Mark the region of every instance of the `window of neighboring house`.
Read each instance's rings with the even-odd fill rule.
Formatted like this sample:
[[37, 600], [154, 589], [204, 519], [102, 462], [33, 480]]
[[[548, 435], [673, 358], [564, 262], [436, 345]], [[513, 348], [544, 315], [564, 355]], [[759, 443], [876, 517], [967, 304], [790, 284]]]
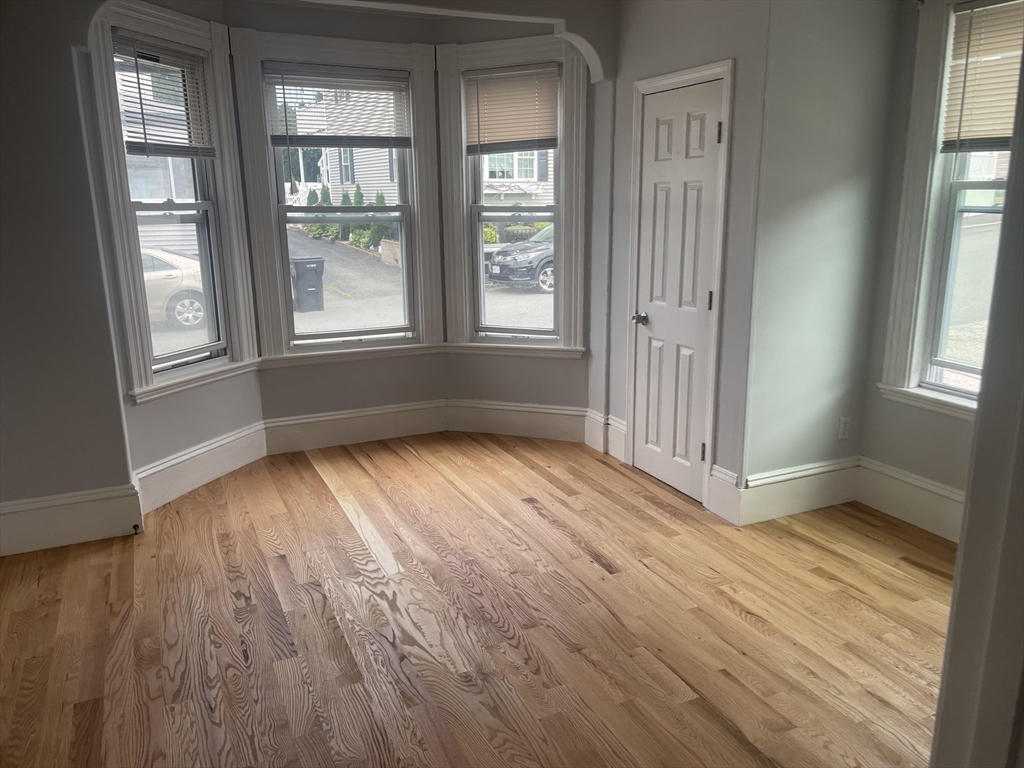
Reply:
[[113, 59], [121, 132], [126, 156], [127, 182], [138, 248], [137, 252], [148, 321], [151, 366], [153, 373], [226, 354], [227, 346], [220, 308], [219, 256], [216, 235], [217, 215], [213, 200], [213, 160], [216, 154], [211, 123], [205, 59], [199, 55], [117, 33], [113, 39]]
[[337, 150], [339, 158], [341, 180], [342, 184], [352, 184], [354, 181], [354, 173], [353, 152], [351, 148], [343, 148]]
[[[519, 152], [495, 154], [487, 156], [486, 175], [487, 180], [537, 181], [537, 162], [538, 152], [534, 151]], [[540, 153], [546, 156], [547, 152]]]
[[559, 192], [553, 182], [542, 182], [537, 189], [524, 189], [506, 182], [537, 180], [538, 154], [542, 153], [553, 167], [558, 160], [560, 70], [556, 64], [506, 70], [466, 72], [463, 79], [466, 122], [466, 151], [472, 171], [471, 211], [472, 237], [475, 246], [474, 275], [476, 298], [475, 333], [486, 338], [558, 338], [559, 330], [555, 309], [559, 302], [560, 242], [555, 236], [560, 225]]
[[[1003, 205], [1024, 36], [1024, 0], [999, 3], [929, 4], [922, 9], [922, 51], [915, 75], [915, 91], [939, 92], [928, 54], [930, 45], [942, 62], [942, 102], [934, 101], [936, 119], [928, 126], [932, 138], [924, 147], [915, 137], [925, 126], [912, 123], [906, 184], [918, 184], [924, 204], [924, 225], [909, 220], [901, 237], [904, 247], [897, 257], [908, 269], [898, 263], [882, 393], [900, 400], [916, 388], [954, 399], [975, 399], [981, 387], [988, 320], [1003, 213]], [[946, 30], [942, 46], [927, 36], [928, 30]], [[932, 309], [917, 315], [910, 310], [917, 301]], [[921, 169], [930, 168], [930, 181], [921, 184], [926, 172], [914, 170], [915, 160]], [[899, 320], [919, 317], [920, 328]], [[919, 275], [916, 286], [906, 275]]]
[[944, 182], [942, 202], [947, 211], [939, 259], [936, 309], [922, 384], [974, 396], [980, 391], [988, 319], [1003, 212], [1003, 205], [1024, 32], [1024, 2], [1018, 1], [987, 6], [965, 5], [955, 6], [949, 58], [946, 69], [945, 107], [942, 124], [941, 165]]
[[[413, 336], [411, 272], [407, 267], [409, 207], [404, 173], [395, 174], [393, 168], [407, 163], [411, 145], [408, 78], [392, 71], [358, 71], [322, 65], [295, 65], [266, 62], [263, 72], [270, 141], [275, 153], [281, 245], [288, 265], [287, 318], [290, 345], [303, 345], [361, 339], [404, 338]], [[335, 187], [330, 173], [319, 194], [319, 210], [310, 211], [303, 202], [290, 205], [285, 158], [290, 148], [315, 146], [335, 155], [340, 183]]]

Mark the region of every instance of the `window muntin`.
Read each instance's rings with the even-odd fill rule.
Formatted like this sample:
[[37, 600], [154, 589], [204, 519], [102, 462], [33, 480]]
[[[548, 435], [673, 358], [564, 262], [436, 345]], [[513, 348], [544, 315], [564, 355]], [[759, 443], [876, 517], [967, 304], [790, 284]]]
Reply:
[[934, 298], [934, 313], [920, 385], [974, 398], [980, 390], [989, 311], [1001, 227], [1013, 116], [1017, 97], [1017, 81], [1024, 44], [1024, 0], [1012, 2], [982, 6], [966, 3], [954, 7], [949, 54], [946, 64], [944, 112], [940, 130], [939, 176], [944, 178], [938, 211], [946, 211], [936, 263], [938, 276]]
[[[286, 291], [288, 333], [292, 346], [369, 339], [408, 338], [414, 336], [408, 224], [410, 211], [407, 185], [411, 148], [408, 88], [406, 73], [364, 71], [316, 65], [304, 66], [267, 62], [264, 66], [264, 85], [271, 144], [274, 152], [282, 262], [291, 289]], [[320, 149], [321, 182], [303, 184], [290, 175], [286, 159], [296, 146]]]
[[205, 60], [199, 56], [118, 34], [113, 37], [114, 65], [122, 136], [126, 153], [127, 185], [134, 217], [151, 348], [151, 366], [154, 373], [228, 353], [219, 306], [214, 208], [212, 190], [214, 148], [205, 81]]
[[560, 73], [558, 66], [550, 65], [505, 70], [467, 72], [463, 77], [466, 123], [466, 147], [472, 202], [470, 213], [475, 316], [474, 331], [478, 338], [495, 340], [520, 338], [542, 340], [559, 338], [558, 311], [561, 304], [560, 285], [559, 192], [554, 181], [557, 175]]

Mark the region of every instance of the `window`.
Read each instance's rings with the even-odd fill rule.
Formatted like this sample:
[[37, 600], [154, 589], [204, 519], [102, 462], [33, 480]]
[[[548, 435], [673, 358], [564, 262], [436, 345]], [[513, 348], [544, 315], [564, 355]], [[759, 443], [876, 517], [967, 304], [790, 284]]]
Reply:
[[[408, 338], [414, 334], [408, 228], [410, 212], [404, 171], [411, 145], [408, 77], [393, 71], [354, 70], [320, 65], [296, 65], [267, 62], [263, 68], [265, 101], [270, 143], [274, 153], [281, 251], [290, 289], [286, 291], [288, 335], [292, 346], [375, 338]], [[295, 148], [318, 148], [338, 170], [331, 169], [320, 189], [300, 200], [292, 191], [285, 158]]]
[[[1024, 0], [998, 3], [934, 3], [923, 6], [913, 95], [920, 108], [914, 110], [908, 143], [903, 216], [894, 282], [882, 389], [883, 395], [970, 418], [973, 410], [957, 404], [975, 399], [981, 388], [989, 309], [1003, 213], [1003, 202], [1024, 35]], [[905, 215], [916, 208], [921, 214]]]
[[545, 155], [549, 166], [557, 164], [560, 71], [557, 64], [504, 70], [467, 72], [464, 76], [466, 152], [474, 180], [470, 212], [475, 244], [476, 335], [487, 338], [557, 338], [559, 330], [555, 312], [561, 259], [558, 231], [560, 211], [558, 191], [552, 181], [537, 182], [538, 153]]
[[1024, 2], [1019, 1], [979, 7], [975, 4], [956, 6], [946, 78], [945, 110], [942, 125], [943, 174], [948, 180], [941, 195], [948, 214], [939, 257], [937, 307], [931, 338], [931, 352], [921, 381], [925, 385], [976, 396], [980, 388], [988, 318], [1002, 216], [1018, 78], [1024, 34]]
[[129, 194], [137, 245], [138, 267], [142, 270], [152, 372], [157, 372], [226, 354], [227, 348], [220, 307], [215, 207], [213, 201], [214, 148], [204, 57], [119, 33], [113, 37], [113, 62]]

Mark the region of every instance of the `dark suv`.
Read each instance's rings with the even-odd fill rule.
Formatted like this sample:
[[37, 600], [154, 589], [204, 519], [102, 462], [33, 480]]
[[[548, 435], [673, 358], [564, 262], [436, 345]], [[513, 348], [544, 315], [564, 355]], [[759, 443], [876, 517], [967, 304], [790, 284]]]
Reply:
[[514, 286], [533, 287], [544, 293], [554, 293], [553, 243], [554, 225], [543, 228], [526, 241], [506, 245], [495, 251], [486, 266], [489, 281], [496, 284]]

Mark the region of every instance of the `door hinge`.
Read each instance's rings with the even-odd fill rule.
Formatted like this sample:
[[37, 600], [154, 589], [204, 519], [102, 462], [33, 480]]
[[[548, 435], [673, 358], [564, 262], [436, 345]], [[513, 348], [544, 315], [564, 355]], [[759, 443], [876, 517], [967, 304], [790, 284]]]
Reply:
[[718, 121], [717, 126], [717, 139], [716, 143], [721, 145], [722, 139], [722, 129], [723, 125], [721, 121]]
[[703, 463], [706, 459], [706, 444], [702, 442], [701, 447], [701, 460]]
[[709, 291], [708, 294], [708, 308], [709, 312], [712, 308], [713, 304], [713, 291]]

